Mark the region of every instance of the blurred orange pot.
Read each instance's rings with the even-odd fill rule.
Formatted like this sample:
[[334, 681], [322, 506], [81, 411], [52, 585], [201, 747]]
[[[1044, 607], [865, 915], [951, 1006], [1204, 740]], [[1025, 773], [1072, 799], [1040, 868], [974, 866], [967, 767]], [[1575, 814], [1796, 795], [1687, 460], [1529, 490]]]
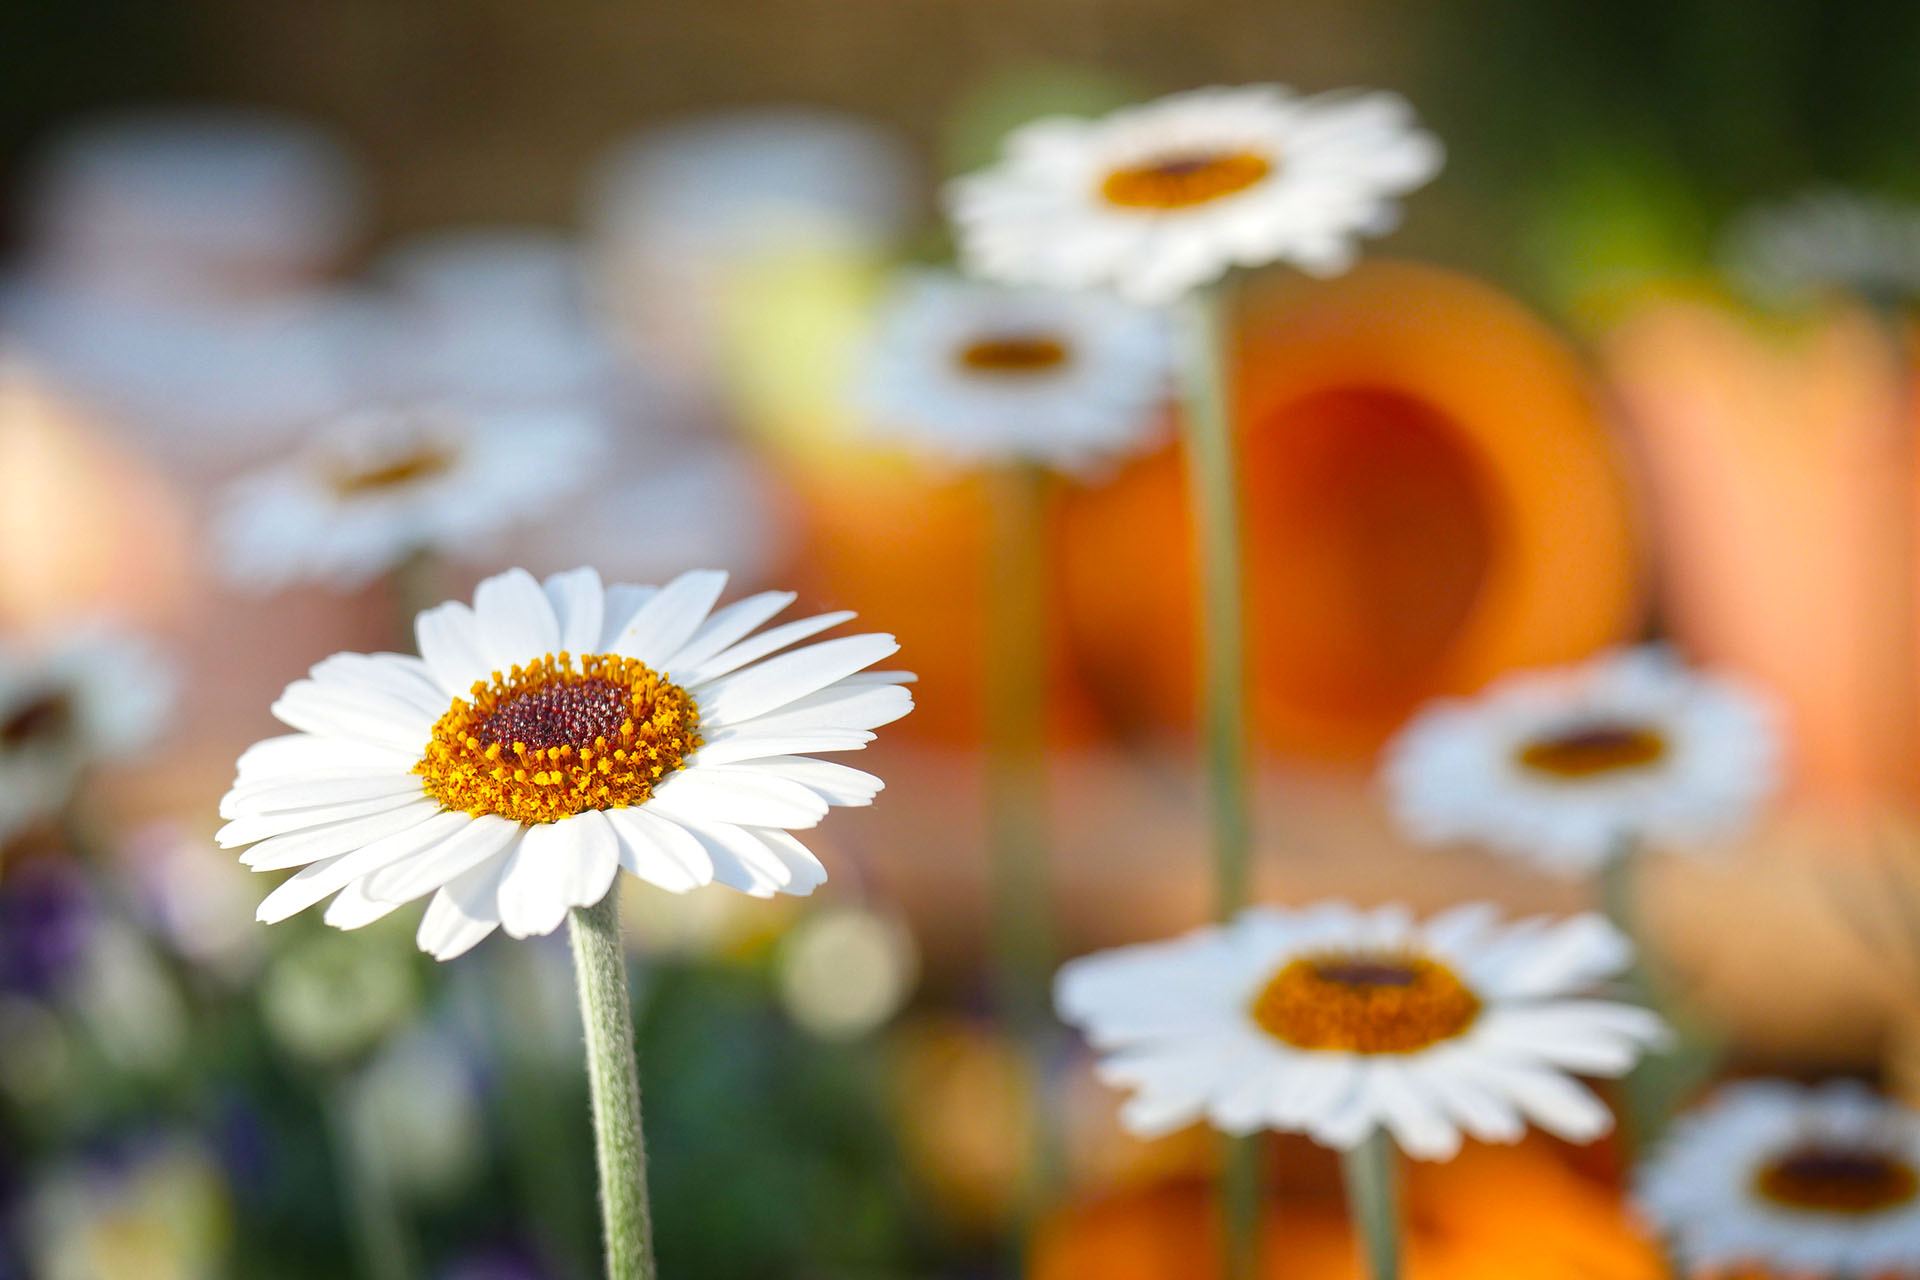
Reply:
[[1746, 672], [1784, 700], [1800, 783], [1815, 797], [1855, 803], [1883, 793], [1914, 796], [1917, 639], [1907, 610], [1916, 584], [1899, 576], [1897, 518], [1911, 519], [1916, 498], [1912, 410], [1888, 339], [1865, 313], [1835, 310], [1799, 327], [1766, 326], [1704, 301], [1666, 301], [1644, 308], [1612, 333], [1603, 346], [1605, 359], [1638, 437], [1652, 481], [1663, 558], [1664, 606], [1676, 634], [1696, 656]]
[[[1472, 689], [1509, 667], [1569, 659], [1630, 634], [1639, 615], [1640, 568], [1628, 493], [1591, 385], [1569, 351], [1513, 299], [1458, 273], [1408, 263], [1374, 262], [1330, 283], [1283, 275], [1260, 278], [1239, 299], [1238, 348], [1231, 354], [1243, 466], [1253, 719], [1265, 747], [1320, 757], [1364, 757], [1425, 698]], [[1071, 502], [1065, 534], [1068, 615], [1096, 697], [1115, 718], [1151, 727], [1191, 721], [1193, 581], [1182, 459], [1171, 447]]]
[[[1612, 1192], [1572, 1172], [1537, 1140], [1514, 1148], [1469, 1147], [1450, 1165], [1409, 1164], [1406, 1184], [1405, 1271], [1408, 1280], [1539, 1280], [1543, 1277], [1579, 1276], [1597, 1280], [1660, 1280], [1668, 1274], [1655, 1248], [1632, 1229]], [[1204, 1183], [1188, 1180], [1125, 1193], [1057, 1215], [1039, 1234], [1031, 1271], [1036, 1280], [1186, 1280], [1219, 1274], [1217, 1211], [1212, 1189]], [[1348, 1280], [1361, 1273], [1344, 1207], [1337, 1197], [1276, 1197], [1265, 1215], [1263, 1280]]]

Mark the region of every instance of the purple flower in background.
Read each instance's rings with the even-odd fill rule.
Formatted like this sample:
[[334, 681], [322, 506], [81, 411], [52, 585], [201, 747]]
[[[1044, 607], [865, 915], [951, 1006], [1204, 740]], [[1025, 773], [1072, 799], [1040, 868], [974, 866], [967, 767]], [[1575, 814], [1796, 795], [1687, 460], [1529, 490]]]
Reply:
[[68, 862], [37, 858], [14, 867], [0, 885], [0, 988], [44, 996], [72, 967], [84, 951], [98, 915], [97, 904], [83, 874]]
[[550, 1273], [530, 1259], [525, 1253], [513, 1248], [489, 1248], [461, 1256], [436, 1275], [436, 1280], [549, 1280]]

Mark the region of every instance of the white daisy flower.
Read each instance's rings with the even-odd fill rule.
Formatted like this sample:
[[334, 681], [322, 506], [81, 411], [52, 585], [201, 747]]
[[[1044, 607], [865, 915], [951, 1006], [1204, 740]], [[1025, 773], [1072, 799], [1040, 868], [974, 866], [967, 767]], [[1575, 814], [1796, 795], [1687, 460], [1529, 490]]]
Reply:
[[1539, 917], [1504, 926], [1487, 903], [1455, 907], [1419, 924], [1398, 905], [1366, 911], [1333, 902], [1298, 911], [1259, 907], [1172, 941], [1133, 946], [1074, 960], [1056, 979], [1056, 1006], [1104, 1055], [1097, 1071], [1107, 1083], [1135, 1090], [1120, 1113], [1125, 1128], [1142, 1137], [1162, 1135], [1201, 1118], [1234, 1135], [1269, 1129], [1304, 1132], [1324, 1145], [1351, 1150], [1381, 1127], [1415, 1158], [1447, 1159], [1457, 1152], [1464, 1135], [1491, 1142], [1517, 1142], [1528, 1119], [1566, 1140], [1589, 1142], [1611, 1127], [1611, 1113], [1568, 1072], [1619, 1077], [1667, 1033], [1656, 1015], [1634, 1006], [1575, 997], [1629, 966], [1632, 945], [1599, 915], [1587, 914], [1556, 923]]
[[1024, 460], [1082, 471], [1136, 450], [1149, 442], [1171, 388], [1172, 348], [1165, 317], [1100, 293], [1002, 288], [939, 271], [906, 272], [880, 316], [876, 337], [865, 365], [859, 397], [878, 430], [963, 463]]
[[1316, 275], [1336, 275], [1352, 264], [1358, 236], [1383, 234], [1398, 222], [1396, 198], [1431, 179], [1444, 158], [1438, 139], [1414, 125], [1411, 107], [1395, 94], [1346, 92], [1301, 98], [1282, 86], [1256, 85], [1184, 92], [1092, 120], [1058, 117], [1029, 123], [1008, 136], [1000, 165], [955, 181], [947, 197], [968, 269], [1003, 283], [1061, 288], [1112, 287], [1138, 303], [1166, 303], [1238, 266], [1255, 266], [1285, 259]]
[[1395, 817], [1411, 837], [1429, 844], [1471, 840], [1567, 874], [1590, 872], [1638, 841], [1685, 844], [1728, 834], [1749, 823], [1778, 783], [1782, 751], [1772, 708], [1754, 692], [1731, 680], [1688, 670], [1663, 646], [1609, 652], [1580, 665], [1520, 673], [1500, 679], [1474, 699], [1440, 699], [1419, 712], [1386, 748], [1381, 772]]
[[1895, 302], [1920, 298], [1920, 206], [1835, 190], [1817, 190], [1780, 203], [1753, 209], [1736, 221], [1725, 240], [1722, 257], [1730, 274], [1758, 297], [1778, 301], [1802, 300], [1836, 290], [1851, 291], [1870, 299]]
[[883, 784], [874, 775], [801, 754], [859, 749], [912, 706], [905, 673], [864, 670], [898, 648], [889, 635], [852, 635], [769, 656], [853, 616], [834, 612], [755, 631], [793, 601], [792, 593], [764, 592], [714, 610], [727, 575], [714, 571], [687, 572], [661, 588], [603, 584], [588, 567], [538, 581], [518, 568], [481, 582], [471, 606], [450, 601], [417, 616], [420, 656], [337, 654], [288, 687], [273, 713], [298, 732], [257, 743], [240, 758], [236, 783], [222, 802], [221, 846], [253, 845], [241, 861], [259, 871], [303, 868], [262, 901], [257, 917], [277, 922], [336, 893], [325, 920], [354, 929], [431, 893], [417, 941], [441, 960], [463, 953], [500, 926], [516, 938], [552, 931], [571, 908], [600, 902], [620, 868], [677, 893], [716, 881], [755, 896], [810, 893], [826, 872], [790, 831], [815, 826], [832, 805], [868, 805]]
[[445, 406], [370, 409], [336, 421], [292, 458], [240, 479], [228, 490], [215, 532], [222, 569], [235, 585], [264, 592], [302, 581], [323, 581], [345, 590], [360, 586], [422, 549], [470, 556], [510, 527], [541, 515], [591, 480], [605, 445], [603, 430], [592, 416], [535, 408], [454, 411]]
[[1781, 1081], [1746, 1081], [1725, 1086], [1706, 1105], [1677, 1119], [1636, 1180], [1636, 1201], [1689, 1270], [1757, 1266], [1779, 1274], [1861, 1277], [1920, 1273], [1920, 1115], [1846, 1080], [1811, 1088]]
[[90, 624], [38, 645], [0, 648], [0, 844], [31, 822], [59, 810], [87, 765], [127, 755], [151, 743], [162, 728], [178, 687], [174, 667], [142, 638], [101, 624]]

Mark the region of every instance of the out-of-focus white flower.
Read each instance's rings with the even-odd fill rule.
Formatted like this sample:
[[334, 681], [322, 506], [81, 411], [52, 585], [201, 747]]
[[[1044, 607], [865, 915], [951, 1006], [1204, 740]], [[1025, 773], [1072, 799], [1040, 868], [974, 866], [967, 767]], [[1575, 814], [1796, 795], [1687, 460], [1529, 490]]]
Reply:
[[739, 581], [762, 581], [789, 545], [783, 535], [790, 529], [779, 491], [760, 463], [744, 452], [724, 448], [698, 447], [680, 452], [657, 454], [652, 451], [568, 503], [566, 518], [537, 522], [514, 539], [515, 559], [536, 573], [554, 572], [593, 558], [602, 572], [629, 581], [656, 581], [671, 577], [687, 564], [726, 564]]
[[939, 271], [906, 272], [882, 311], [856, 396], [878, 431], [959, 463], [1029, 461], [1079, 471], [1125, 457], [1149, 443], [1171, 389], [1172, 352], [1169, 328], [1161, 315], [1100, 293], [1001, 288]]
[[1857, 1276], [1905, 1275], [1920, 1271], [1920, 1115], [1851, 1081], [1810, 1088], [1782, 1081], [1744, 1081], [1725, 1086], [1703, 1106], [1679, 1118], [1637, 1176], [1636, 1201], [1685, 1265], [1705, 1272], [1753, 1266], [1781, 1275]]
[[351, 403], [370, 312], [363, 302], [323, 287], [359, 233], [363, 212], [360, 174], [332, 138], [308, 126], [258, 112], [185, 109], [138, 112], [90, 121], [51, 144], [29, 184], [22, 266], [0, 299], [8, 334], [65, 386], [113, 413], [155, 453], [209, 467]]
[[127, 755], [151, 743], [162, 730], [175, 699], [178, 679], [172, 666], [144, 639], [103, 624], [89, 624], [0, 648], [0, 843], [27, 823], [60, 809], [88, 765]]
[[724, 316], [743, 277], [798, 259], [874, 265], [901, 239], [914, 215], [916, 182], [910, 153], [900, 140], [857, 117], [811, 108], [787, 107], [710, 114], [650, 130], [609, 152], [588, 191], [586, 212], [600, 305], [632, 347], [656, 359], [663, 371], [689, 371], [698, 382], [721, 374]]
[[1502, 924], [1489, 904], [1461, 905], [1418, 924], [1399, 906], [1363, 911], [1333, 902], [1297, 911], [1259, 908], [1172, 941], [1132, 946], [1076, 959], [1060, 969], [1054, 992], [1061, 1017], [1082, 1029], [1102, 1056], [1098, 1072], [1105, 1082], [1134, 1090], [1122, 1111], [1123, 1125], [1140, 1137], [1169, 1133], [1201, 1118], [1234, 1135], [1265, 1129], [1305, 1132], [1321, 1144], [1346, 1149], [1384, 1128], [1412, 1157], [1451, 1159], [1465, 1134], [1489, 1143], [1519, 1141], [1528, 1120], [1569, 1141], [1589, 1142], [1610, 1129], [1613, 1116], [1572, 1074], [1620, 1076], [1667, 1033], [1658, 1017], [1639, 1007], [1584, 998], [1583, 993], [1628, 967], [1633, 950], [1628, 940], [1598, 915]]
[[1352, 263], [1359, 237], [1389, 231], [1398, 221], [1397, 198], [1434, 177], [1443, 162], [1440, 143], [1415, 125], [1409, 104], [1393, 93], [1337, 93], [1301, 98], [1282, 86], [1256, 85], [1183, 92], [1091, 120], [1055, 117], [1035, 121], [1008, 135], [1000, 164], [953, 182], [946, 198], [968, 269], [1005, 284], [1070, 289], [1109, 287], [1139, 303], [1167, 303], [1233, 268], [1287, 260], [1316, 275], [1338, 274]]
[[1638, 841], [1686, 845], [1729, 834], [1748, 824], [1779, 783], [1782, 748], [1772, 708], [1754, 692], [1729, 678], [1689, 671], [1666, 648], [1645, 647], [1607, 653], [1581, 665], [1508, 675], [1473, 699], [1441, 699], [1419, 712], [1386, 748], [1381, 771], [1396, 819], [1414, 838], [1427, 843], [1474, 841], [1562, 872], [1589, 872]]
[[136, 888], [139, 905], [151, 929], [176, 951], [203, 968], [237, 985], [255, 974], [265, 957], [265, 938], [250, 916], [256, 893], [250, 877], [208, 839], [169, 821], [155, 821], [135, 830], [119, 845], [120, 871]]
[[1775, 204], [1754, 208], [1735, 221], [1724, 242], [1722, 257], [1729, 274], [1760, 298], [1778, 302], [1808, 301], [1826, 294], [1850, 292], [1874, 302], [1897, 303], [1920, 298], [1920, 206], [1838, 190], [1818, 190]]
[[339, 420], [281, 463], [237, 480], [226, 495], [216, 531], [222, 569], [237, 586], [266, 591], [303, 581], [323, 581], [344, 589], [359, 586], [421, 550], [467, 559], [487, 554], [511, 527], [552, 511], [591, 479], [607, 445], [597, 423], [570, 412], [541, 409], [474, 411], [424, 405], [413, 409], [372, 409]]
[[799, 923], [781, 942], [778, 981], [784, 1007], [797, 1024], [817, 1036], [829, 1040], [852, 1039], [874, 1031], [894, 1015], [910, 995], [918, 974], [918, 950], [905, 922], [861, 907], [840, 907], [813, 913]]
[[351, 1131], [368, 1176], [376, 1176], [400, 1194], [431, 1200], [457, 1191], [476, 1171], [482, 1159], [483, 1119], [468, 1054], [441, 1033], [415, 1030], [383, 1048], [350, 1088]]
[[142, 934], [113, 918], [101, 917], [65, 993], [106, 1059], [127, 1072], [159, 1074], [176, 1065], [188, 1044], [189, 1018], [183, 995]]
[[852, 618], [836, 612], [758, 630], [796, 597], [767, 591], [715, 610], [726, 573], [688, 571], [662, 587], [605, 586], [590, 567], [538, 580], [518, 569], [482, 581], [471, 606], [457, 600], [420, 613], [416, 630], [423, 656], [338, 654], [289, 687], [272, 710], [298, 732], [257, 744], [242, 756], [235, 785], [222, 802], [222, 847], [254, 846], [241, 860], [259, 871], [302, 867], [260, 904], [259, 919], [276, 922], [337, 893], [325, 918], [343, 929], [358, 927], [431, 894], [417, 939], [441, 960], [464, 953], [501, 926], [515, 938], [552, 932], [575, 908], [602, 901], [621, 868], [676, 892], [717, 881], [754, 896], [806, 895], [826, 879], [824, 866], [791, 832], [815, 826], [834, 805], [869, 805], [883, 785], [878, 777], [807, 754], [858, 749], [911, 708], [910, 673], [866, 670], [898, 649], [891, 635], [859, 634], [780, 651]]
[[200, 1143], [182, 1134], [144, 1141], [111, 1157], [77, 1160], [55, 1167], [31, 1185], [24, 1202], [22, 1226], [35, 1280], [217, 1280], [226, 1275], [226, 1255], [233, 1225], [227, 1184], [214, 1158]]
[[418, 1002], [419, 984], [411, 955], [399, 948], [325, 934], [303, 940], [274, 957], [266, 971], [258, 994], [264, 1022], [276, 1041], [295, 1057], [311, 1063], [332, 1064], [355, 1058], [372, 1047], [409, 1016]]

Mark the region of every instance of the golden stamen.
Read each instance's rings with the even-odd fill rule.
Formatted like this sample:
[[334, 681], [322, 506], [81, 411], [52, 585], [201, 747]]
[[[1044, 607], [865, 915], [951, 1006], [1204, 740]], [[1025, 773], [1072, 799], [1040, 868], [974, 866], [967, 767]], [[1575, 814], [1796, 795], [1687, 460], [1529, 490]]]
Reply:
[[1178, 210], [1203, 204], [1244, 191], [1267, 178], [1274, 168], [1272, 160], [1249, 151], [1229, 152], [1197, 152], [1171, 155], [1111, 171], [1100, 185], [1101, 196], [1110, 204], [1124, 208], [1147, 210]]
[[1604, 774], [1643, 768], [1659, 763], [1669, 752], [1665, 738], [1653, 728], [1630, 724], [1599, 723], [1572, 728], [1541, 737], [1525, 745], [1516, 755], [1521, 766], [1562, 780], [1577, 781]]
[[1255, 1022], [1272, 1036], [1296, 1048], [1376, 1054], [1412, 1054], [1465, 1032], [1482, 1008], [1479, 998], [1446, 966], [1420, 955], [1350, 952], [1298, 958], [1281, 969], [1256, 997], [1251, 1011]]
[[1012, 334], [981, 339], [967, 345], [957, 354], [957, 361], [966, 371], [996, 375], [1021, 375], [1051, 371], [1066, 363], [1069, 353], [1065, 344], [1049, 336]]
[[331, 478], [332, 487], [340, 497], [347, 498], [405, 486], [442, 475], [453, 467], [458, 456], [451, 448], [423, 443], [410, 452], [383, 463], [361, 469], [343, 468], [335, 471]]
[[594, 655], [577, 659], [562, 651], [474, 684], [470, 700], [457, 698], [436, 723], [422, 758], [412, 771], [425, 779], [425, 789], [449, 810], [497, 815], [528, 824], [552, 822], [588, 810], [644, 804], [657, 785], [701, 746], [696, 703], [688, 693], [639, 661], [614, 655]]

